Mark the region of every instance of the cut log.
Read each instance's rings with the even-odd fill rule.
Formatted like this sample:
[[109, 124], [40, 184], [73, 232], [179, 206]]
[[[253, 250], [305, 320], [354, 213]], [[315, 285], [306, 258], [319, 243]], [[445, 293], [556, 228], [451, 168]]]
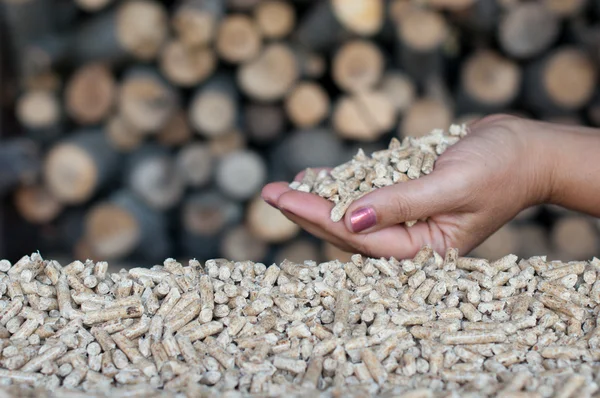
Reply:
[[238, 150], [230, 153], [221, 158], [218, 164], [215, 177], [217, 185], [221, 191], [230, 197], [237, 200], [245, 200], [254, 196], [262, 187], [266, 180], [267, 170], [263, 159], [255, 152], [248, 150]]
[[268, 253], [268, 245], [258, 239], [249, 231], [247, 227], [240, 225], [226, 232], [224, 237], [221, 242], [220, 249], [222, 256], [232, 261], [249, 261], [262, 262]]
[[247, 210], [247, 224], [250, 231], [253, 235], [262, 241], [273, 244], [285, 242], [295, 237], [300, 232], [300, 227], [287, 218], [277, 209], [268, 204], [259, 196], [251, 201]]
[[[474, 5], [479, 0], [425, 0], [424, 3], [430, 7], [437, 9], [453, 11], [458, 11], [466, 9]], [[481, 0], [486, 1], [488, 0]]]
[[291, 133], [272, 153], [271, 169], [281, 169], [283, 167], [285, 174], [291, 174], [291, 178], [297, 173], [307, 168], [329, 167], [333, 167], [349, 159], [344, 159], [345, 152], [343, 143], [339, 137], [330, 130], [318, 128], [319, 129], [297, 130]]
[[245, 15], [239, 14], [229, 15], [223, 19], [218, 29], [216, 41], [216, 51], [223, 60], [235, 64], [249, 61], [257, 56], [260, 52], [262, 44], [262, 39], [258, 28], [253, 19]]
[[206, 45], [212, 42], [216, 35], [217, 26], [223, 15], [224, 9], [222, 0], [183, 0], [176, 8], [172, 17], [172, 26], [179, 39], [189, 48]]
[[190, 141], [192, 137], [192, 133], [186, 112], [182, 110], [175, 112], [169, 120], [158, 133], [156, 137], [157, 142], [166, 147], [180, 146]]
[[56, 71], [48, 70], [29, 77], [23, 84], [23, 90], [28, 91], [58, 92], [61, 88], [62, 83], [60, 75]]
[[469, 124], [475, 121], [484, 117], [485, 116], [484, 114], [474, 113], [466, 113], [468, 114], [463, 114], [456, 117], [452, 123], [461, 125], [462, 124]]
[[325, 261], [339, 261], [343, 263], [350, 262], [352, 257], [353, 253], [346, 252], [342, 250], [328, 242], [324, 241], [322, 245], [322, 256]]
[[283, 98], [286, 94], [293, 86], [299, 75], [297, 61], [293, 52], [289, 47], [283, 44], [275, 43], [266, 46], [261, 54], [255, 59], [243, 65], [238, 69], [237, 80], [240, 87], [244, 93], [255, 100], [264, 101], [274, 101]]
[[62, 204], [42, 185], [22, 185], [15, 191], [14, 198], [15, 207], [21, 216], [28, 222], [34, 224], [45, 224], [54, 220], [59, 214], [63, 208]]
[[94, 205], [86, 215], [85, 224], [85, 238], [93, 253], [100, 258], [108, 260], [121, 259], [134, 255], [148, 261], [162, 261], [168, 254], [171, 246], [166, 228], [166, 220], [162, 214], [148, 207], [132, 193], [128, 191], [119, 191], [106, 201]]
[[97, 124], [106, 118], [112, 109], [114, 102], [116, 89], [114, 79], [109, 68], [104, 65], [95, 63], [85, 65], [76, 71], [71, 77], [67, 84], [65, 92], [65, 107], [70, 117], [80, 124]]
[[379, 32], [383, 26], [384, 14], [384, 4], [383, 0], [332, 0], [333, 11], [336, 17], [344, 27], [350, 31], [363, 36], [370, 36]]
[[179, 100], [178, 93], [153, 69], [141, 67], [135, 67], [126, 72], [118, 95], [120, 112], [127, 122], [142, 133], [155, 133], [159, 130], [168, 122], [175, 112], [179, 105]]
[[541, 54], [545, 51], [554, 43], [558, 36], [560, 29], [558, 18], [541, 2], [522, 2], [516, 4], [508, 9], [501, 21], [499, 26], [498, 39], [503, 51], [512, 57], [522, 59], [535, 57]]
[[230, 200], [214, 190], [195, 193], [188, 196], [184, 201], [181, 208], [181, 223], [183, 227], [182, 246], [187, 255], [201, 259], [215, 258], [219, 256], [219, 243], [222, 238], [222, 232], [227, 228], [237, 224], [243, 219], [243, 210], [240, 203]]
[[551, 236], [552, 244], [559, 258], [570, 261], [575, 260], [587, 260], [598, 255], [598, 231], [590, 219], [585, 217], [574, 216], [563, 218], [557, 221], [553, 227]]
[[146, 61], [154, 60], [168, 35], [168, 18], [166, 9], [160, 2], [152, 0], [131, 0], [124, 2], [120, 2], [118, 6], [101, 13], [92, 19], [86, 20], [72, 36], [73, 41], [71, 51], [71, 56], [74, 62], [86, 62], [99, 60], [120, 63], [130, 58]]
[[37, 179], [40, 173], [40, 168], [41, 164], [40, 160], [41, 152], [37, 143], [31, 139], [23, 138], [15, 138], [8, 140], [4, 140], [0, 142], [0, 197], [12, 190], [17, 184], [33, 184]]
[[145, 136], [128, 123], [121, 115], [116, 114], [110, 118], [106, 125], [106, 130], [107, 138], [114, 149], [120, 152], [130, 152], [138, 148], [143, 143]]
[[361, 141], [373, 141], [378, 139], [385, 133], [391, 130], [396, 122], [396, 112], [391, 102], [385, 94], [374, 91], [369, 92], [361, 92], [352, 96], [342, 96], [336, 104], [333, 112], [332, 121], [335, 131], [343, 138]]
[[164, 148], [152, 145], [147, 145], [133, 153], [128, 160], [127, 175], [127, 183], [130, 189], [144, 201], [146, 205], [154, 209], [161, 210], [166, 210], [174, 207], [180, 200], [183, 195], [185, 188], [185, 182], [177, 167], [173, 158]]
[[577, 110], [583, 107], [593, 96], [597, 80], [597, 73], [593, 64], [586, 54], [574, 47], [563, 47], [557, 49], [544, 58], [531, 65], [526, 71], [525, 88], [525, 100], [532, 109], [538, 112], [548, 114], [559, 113], [566, 110]]
[[254, 10], [254, 18], [263, 36], [270, 39], [281, 39], [290, 34], [294, 27], [296, 19], [295, 10], [292, 4], [279, 0], [267, 0], [259, 3]]
[[493, 51], [483, 50], [474, 53], [464, 62], [461, 72], [461, 87], [459, 95], [459, 102], [463, 111], [478, 111], [484, 113], [492, 113], [508, 106], [516, 97], [519, 92], [521, 84], [521, 71], [517, 64]]
[[304, 238], [298, 238], [280, 248], [276, 253], [273, 261], [279, 264], [285, 260], [300, 264], [307, 260], [320, 262], [321, 258], [318, 245], [314, 241]]
[[196, 91], [190, 103], [189, 110], [189, 118], [194, 129], [203, 136], [211, 138], [225, 133], [231, 130], [236, 124], [238, 120], [238, 93], [233, 81], [228, 75], [217, 75], [210, 80]]
[[45, 160], [44, 170], [45, 180], [50, 192], [61, 202], [65, 204], [78, 204], [83, 203], [90, 199], [97, 191], [114, 177], [119, 168], [119, 155], [112, 147], [103, 131], [99, 129], [88, 129], [79, 131], [53, 146], [49, 151]]
[[245, 106], [244, 115], [245, 130], [252, 141], [261, 144], [265, 144], [276, 140], [284, 132], [286, 125], [286, 120], [283, 108], [279, 105], [271, 104], [251, 103]]
[[377, 86], [377, 89], [386, 96], [395, 109], [399, 114], [403, 114], [415, 100], [416, 94], [416, 89], [415, 85], [407, 75], [398, 71], [390, 71], [385, 74]]
[[384, 67], [384, 61], [383, 56], [379, 48], [372, 42], [361, 40], [356, 40], [347, 43], [337, 52], [333, 60], [332, 71], [332, 77], [336, 84], [343, 90], [353, 93], [366, 91], [373, 88], [380, 81]]
[[330, 100], [328, 95], [321, 85], [314, 82], [306, 81], [297, 84], [286, 98], [285, 103], [285, 110], [292, 123], [298, 127], [303, 128], [314, 127], [321, 123], [330, 113]]
[[490, 236], [476, 248], [472, 250], [469, 255], [488, 259], [492, 260], [496, 260], [510, 253], [515, 253], [519, 246], [519, 236], [515, 227], [510, 224], [506, 224]]
[[177, 167], [185, 182], [190, 187], [200, 187], [204, 186], [210, 182], [213, 173], [214, 163], [213, 155], [211, 154], [209, 146], [204, 143], [196, 142], [188, 145], [179, 150], [176, 160]]
[[225, 0], [228, 9], [234, 10], [237, 11], [248, 11], [252, 9], [257, 6], [260, 2], [262, 0]]
[[16, 116], [19, 121], [29, 132], [31, 137], [44, 144], [50, 143], [60, 135], [62, 124], [62, 114], [60, 101], [55, 92], [38, 90], [24, 92], [17, 100], [16, 109]]
[[581, 13], [587, 4], [587, 0], [543, 0], [543, 3], [547, 9], [549, 9], [551, 12], [560, 17], [566, 18], [574, 16]]
[[448, 35], [448, 28], [444, 19], [440, 14], [434, 11], [415, 7], [411, 7], [400, 17], [398, 31], [398, 38], [399, 42], [398, 49], [398, 62], [402, 69], [414, 80], [420, 82], [424, 81], [432, 75], [440, 75], [442, 71], [442, 59], [441, 48]]
[[31, 62], [35, 59], [29, 59], [26, 55], [28, 47], [36, 41], [53, 33], [56, 27], [55, 22], [55, 15], [52, 9], [53, 4], [45, 0], [4, 0], [2, 3], [2, 19], [8, 32], [6, 43], [9, 47], [2, 53], [6, 56], [11, 55], [16, 72], [16, 76], [20, 84], [25, 81], [31, 76], [37, 75], [41, 70], [38, 64]]
[[447, 129], [453, 118], [452, 113], [445, 104], [438, 101], [427, 98], [421, 98], [414, 102], [412, 106], [407, 111], [399, 127], [398, 136], [403, 137], [414, 136], [418, 137], [428, 134], [434, 129]]
[[195, 47], [187, 47], [182, 41], [172, 40], [161, 50], [160, 59], [160, 67], [162, 72], [170, 82], [176, 85], [184, 87], [190, 87], [194, 86], [208, 78], [214, 71], [217, 64], [217, 60], [216, 56], [211, 48], [199, 46]]
[[108, 6], [113, 0], [75, 0], [75, 2], [81, 9], [86, 11], [89, 12], [96, 12]]
[[548, 116], [544, 115], [540, 118], [543, 120], [552, 123], [573, 126], [583, 126], [584, 123], [581, 117], [576, 113], [566, 113], [562, 114], [553, 114]]
[[300, 20], [297, 28], [295, 32], [295, 36], [299, 43], [306, 48], [316, 52], [325, 52], [331, 49], [352, 35], [345, 29], [334, 14], [331, 1], [318, 1], [313, 3]]
[[299, 45], [294, 45], [293, 49], [297, 62], [300, 76], [301, 76], [307, 79], [319, 79], [324, 76], [327, 68], [325, 57], [320, 53], [310, 51]]
[[514, 221], [519, 222], [530, 222], [536, 218], [539, 214], [541, 210], [541, 206], [533, 206], [523, 210], [515, 216]]
[[600, 89], [588, 105], [586, 114], [589, 121], [593, 126], [600, 127]]
[[237, 129], [232, 129], [226, 133], [217, 137], [211, 138], [209, 142], [209, 147], [211, 152], [215, 157], [220, 158], [230, 153], [246, 148], [246, 144], [247, 144], [245, 135], [241, 131]]

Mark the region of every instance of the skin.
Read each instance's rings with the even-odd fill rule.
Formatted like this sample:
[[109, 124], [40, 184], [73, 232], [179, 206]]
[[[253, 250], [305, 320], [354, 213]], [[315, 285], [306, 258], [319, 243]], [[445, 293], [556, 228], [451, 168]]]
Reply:
[[[291, 190], [286, 182], [271, 183], [263, 188], [262, 198], [311, 234], [328, 241], [343, 250], [373, 257], [388, 257], [405, 258], [413, 256], [424, 244], [429, 244], [440, 253], [451, 247], [458, 248], [460, 253], [467, 253], [482, 242], [525, 208], [542, 203], [554, 204], [600, 217], [600, 177], [600, 164], [597, 160], [600, 153], [600, 129], [559, 125], [530, 120], [504, 115], [493, 115], [469, 124], [469, 135], [447, 150], [436, 162], [434, 172], [419, 179], [379, 189], [366, 195], [352, 204], [343, 220], [337, 223], [330, 220], [331, 202], [316, 195]], [[377, 223], [371, 228], [358, 232], [353, 231], [350, 219], [353, 211], [369, 206], [375, 210]], [[405, 220], [426, 219], [410, 228], [400, 225]]]

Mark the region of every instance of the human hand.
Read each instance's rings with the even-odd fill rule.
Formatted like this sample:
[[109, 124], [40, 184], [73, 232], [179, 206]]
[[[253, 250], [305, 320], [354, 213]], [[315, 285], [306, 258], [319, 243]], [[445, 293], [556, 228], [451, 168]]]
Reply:
[[[437, 161], [433, 173], [418, 179], [378, 189], [362, 197], [350, 206], [343, 221], [336, 223], [329, 218], [333, 203], [312, 193], [293, 191], [286, 182], [271, 183], [263, 189], [262, 196], [267, 202], [281, 210], [284, 215], [310, 233], [331, 243], [346, 251], [364, 254], [373, 257], [388, 257], [405, 258], [413, 256], [423, 245], [430, 244], [437, 252], [444, 253], [447, 248], [454, 247], [466, 254], [526, 207], [545, 201], [550, 193], [552, 166], [544, 147], [544, 136], [538, 122], [502, 115], [496, 115], [476, 121], [469, 126], [469, 135], [447, 150]], [[402, 222], [427, 218], [408, 229]]]

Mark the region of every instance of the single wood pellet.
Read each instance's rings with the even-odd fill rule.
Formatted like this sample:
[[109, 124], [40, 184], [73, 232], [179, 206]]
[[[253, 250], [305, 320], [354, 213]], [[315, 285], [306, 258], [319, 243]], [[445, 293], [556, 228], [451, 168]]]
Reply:
[[[189, 397], [206, 396], [299, 396], [504, 397], [592, 397], [600, 391], [600, 327], [596, 321], [600, 307], [600, 297], [595, 291], [597, 258], [589, 262], [547, 262], [545, 256], [520, 260], [512, 254], [497, 261], [460, 257], [454, 248], [440, 256], [427, 245], [413, 259], [375, 259], [354, 255], [348, 264], [339, 261], [271, 264], [209, 260], [204, 265], [193, 260], [186, 266], [171, 259], [147, 269], [137, 268], [109, 274], [104, 262], [76, 262], [63, 266], [33, 253], [12, 265], [3, 259], [0, 282], [8, 287], [0, 296], [0, 393], [9, 396]], [[41, 297], [57, 301], [54, 308], [40, 308]], [[110, 286], [105, 295], [87, 285]]]
[[[465, 125], [451, 125], [447, 132], [441, 129], [436, 129], [426, 136], [420, 137], [407, 137], [401, 142], [395, 138], [391, 140], [388, 149], [375, 152], [368, 157], [361, 148], [356, 155], [349, 161], [334, 168], [329, 172], [323, 170], [317, 173], [312, 169], [306, 169], [302, 180], [290, 183], [290, 188], [303, 192], [314, 193], [335, 203], [330, 215], [334, 222], [340, 221], [353, 201], [379, 188], [416, 179], [433, 172], [436, 159], [449, 147], [467, 135], [467, 129]], [[412, 220], [404, 223], [409, 227], [415, 224], [417, 220]], [[563, 272], [570, 273], [570, 269]]]

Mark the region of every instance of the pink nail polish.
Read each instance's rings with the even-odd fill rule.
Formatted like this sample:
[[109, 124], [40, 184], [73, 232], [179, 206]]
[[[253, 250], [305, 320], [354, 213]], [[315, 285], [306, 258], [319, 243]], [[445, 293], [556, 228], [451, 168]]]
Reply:
[[364, 208], [354, 211], [351, 215], [350, 220], [352, 226], [353, 232], [360, 232], [369, 228], [376, 224], [376, 215], [374, 209], [370, 207]]

